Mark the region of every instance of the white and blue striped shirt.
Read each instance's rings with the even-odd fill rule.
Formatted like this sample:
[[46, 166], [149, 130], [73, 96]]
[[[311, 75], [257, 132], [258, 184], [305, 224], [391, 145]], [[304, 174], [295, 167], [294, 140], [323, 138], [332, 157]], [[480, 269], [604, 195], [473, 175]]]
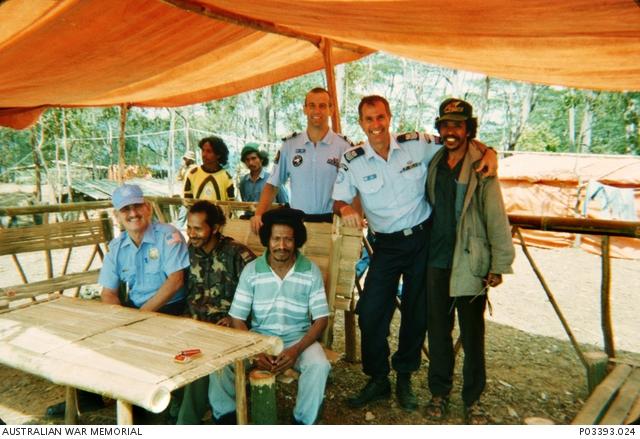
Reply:
[[321, 273], [318, 267], [303, 255], [297, 252], [295, 264], [283, 279], [273, 272], [267, 261], [267, 251], [262, 256], [246, 265], [241, 275], [229, 313], [232, 317], [246, 321], [251, 315], [251, 330], [262, 334], [281, 337], [285, 345], [297, 341], [305, 335], [314, 320], [329, 315], [329, 311]]

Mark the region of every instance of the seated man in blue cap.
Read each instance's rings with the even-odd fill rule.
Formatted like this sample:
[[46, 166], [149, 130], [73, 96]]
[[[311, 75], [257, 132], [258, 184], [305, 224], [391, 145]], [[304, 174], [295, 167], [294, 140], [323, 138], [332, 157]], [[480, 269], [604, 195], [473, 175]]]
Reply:
[[[174, 315], [182, 315], [185, 309], [185, 269], [189, 267], [189, 258], [187, 245], [179, 231], [172, 226], [151, 221], [151, 206], [144, 200], [142, 191], [138, 186], [125, 184], [115, 190], [112, 197], [115, 214], [125, 231], [109, 243], [109, 250], [104, 259], [98, 283], [103, 286], [101, 298], [103, 303], [118, 304], [146, 311], [154, 311]], [[83, 391], [78, 391], [78, 406], [81, 411], [89, 411], [103, 407], [102, 396]], [[64, 402], [48, 407], [47, 416], [63, 416], [66, 406]], [[123, 293], [120, 284], [124, 284]]]
[[[115, 304], [174, 315], [182, 315], [185, 309], [185, 269], [189, 267], [189, 258], [187, 245], [181, 233], [171, 225], [151, 221], [151, 206], [144, 200], [142, 191], [138, 186], [125, 184], [116, 189], [113, 194], [112, 201], [117, 218], [125, 231], [111, 241], [100, 273], [99, 284], [103, 286], [102, 301], [106, 303]], [[126, 285], [126, 292], [123, 298], [119, 292], [121, 282]]]
[[[251, 330], [261, 334], [281, 337], [285, 349], [277, 356], [262, 354], [255, 359], [255, 367], [277, 374], [292, 367], [300, 373], [296, 402], [292, 420], [293, 424], [312, 424], [316, 422], [323, 400], [327, 378], [331, 367], [318, 340], [327, 325], [329, 312], [321, 272], [315, 264], [298, 251], [306, 242], [307, 234], [303, 221], [304, 213], [297, 209], [281, 208], [268, 211], [262, 216], [262, 225], [259, 231], [261, 243], [268, 249], [263, 255], [248, 264], [242, 271], [229, 313], [232, 328], [248, 330], [249, 318]], [[236, 421], [234, 374], [232, 366], [227, 366], [222, 372], [210, 375], [209, 398], [217, 424], [230, 424]]]

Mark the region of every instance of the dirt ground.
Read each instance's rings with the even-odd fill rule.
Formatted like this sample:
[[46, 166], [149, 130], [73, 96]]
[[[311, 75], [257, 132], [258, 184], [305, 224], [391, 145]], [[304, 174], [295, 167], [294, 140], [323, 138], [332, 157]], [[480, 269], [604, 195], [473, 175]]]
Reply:
[[[557, 424], [568, 424], [583, 403], [586, 385], [584, 370], [545, 294], [523, 254], [519, 250], [514, 266], [515, 274], [506, 277], [503, 285], [489, 294], [494, 313], [487, 315], [488, 326], [486, 339], [488, 384], [483, 399], [496, 424], [521, 424], [529, 417], [545, 417]], [[575, 249], [545, 250], [535, 248], [530, 251], [546, 279], [574, 334], [585, 350], [597, 350], [602, 344], [599, 307], [600, 287], [600, 258]], [[420, 404], [419, 410], [411, 413], [403, 411], [393, 398], [387, 402], [378, 402], [365, 409], [356, 410], [348, 409], [344, 400], [367, 382], [359, 365], [340, 361], [334, 366], [326, 392], [322, 424], [432, 424], [423, 414], [429, 395], [426, 381], [427, 359], [413, 380]], [[63, 388], [27, 374], [0, 365], [0, 418], [11, 424], [61, 423], [62, 419], [51, 419], [43, 416], [46, 406], [63, 399]], [[639, 310], [637, 294], [640, 283], [640, 261], [612, 260], [612, 314], [617, 354], [640, 364], [640, 324], [637, 317]], [[456, 367], [455, 384], [448, 424], [463, 424], [462, 403], [460, 398], [461, 352]], [[288, 424], [295, 396], [295, 384], [279, 386], [279, 421]], [[97, 412], [83, 414], [81, 422], [89, 424], [115, 424], [115, 408], [113, 404]], [[1, 257], [0, 262], [0, 286], [20, 283], [10, 258]], [[334, 350], [342, 353], [344, 344], [343, 318], [340, 312], [336, 320]], [[42, 264], [41, 256], [33, 254], [23, 258], [25, 267], [37, 271]], [[393, 346], [397, 337], [398, 319], [396, 314], [390, 339]], [[82, 265], [84, 261], [81, 254], [72, 264]]]

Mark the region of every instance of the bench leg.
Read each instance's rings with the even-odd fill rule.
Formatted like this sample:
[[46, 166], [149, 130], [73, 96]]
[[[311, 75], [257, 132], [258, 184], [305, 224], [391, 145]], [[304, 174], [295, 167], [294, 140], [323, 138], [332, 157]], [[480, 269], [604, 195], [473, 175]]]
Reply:
[[247, 411], [246, 381], [244, 360], [239, 360], [235, 362], [235, 378], [236, 400], [236, 412], [238, 425], [244, 425], [248, 424]]
[[133, 413], [132, 404], [126, 401], [118, 399], [116, 407], [117, 407], [117, 425], [133, 425]]
[[78, 415], [77, 408], [77, 393], [75, 387], [66, 386], [65, 403], [65, 424], [70, 425], [77, 424]]

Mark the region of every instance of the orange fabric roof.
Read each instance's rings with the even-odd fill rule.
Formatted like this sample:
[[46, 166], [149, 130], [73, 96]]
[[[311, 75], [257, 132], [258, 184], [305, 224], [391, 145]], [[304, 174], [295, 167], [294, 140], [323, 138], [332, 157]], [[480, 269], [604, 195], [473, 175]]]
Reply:
[[[46, 106], [106, 106], [124, 103], [145, 106], [176, 106], [216, 99], [254, 89], [323, 68], [322, 52], [308, 41], [268, 32], [263, 29], [302, 33], [312, 39], [326, 36], [336, 43], [333, 54], [334, 63], [351, 61], [377, 50], [445, 66], [475, 71], [506, 78], [595, 89], [640, 90], [640, 7], [632, 0], [522, 0], [518, 2], [463, 0], [233, 0], [8, 0], [0, 5], [0, 124], [20, 129], [34, 122]], [[225, 15], [225, 20], [212, 19], [184, 9], [203, 7], [213, 13]]]

